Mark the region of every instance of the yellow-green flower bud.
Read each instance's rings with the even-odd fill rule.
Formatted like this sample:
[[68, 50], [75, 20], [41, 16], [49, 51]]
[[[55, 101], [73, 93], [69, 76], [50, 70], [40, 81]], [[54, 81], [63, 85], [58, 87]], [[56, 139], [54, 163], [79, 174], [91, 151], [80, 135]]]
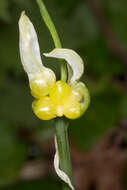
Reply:
[[35, 75], [34, 76], [30, 81], [30, 85], [31, 93], [34, 97], [38, 99], [39, 98], [43, 96], [45, 96], [49, 94], [49, 90], [52, 88], [55, 83], [55, 77], [53, 71], [47, 68], [42, 72], [38, 73]]
[[[51, 119], [58, 116], [58, 117], [65, 116], [70, 119], [75, 119], [81, 116], [85, 110], [85, 106], [90, 102], [88, 102], [89, 98], [88, 98], [86, 93], [84, 96], [84, 91], [82, 88], [82, 86], [77, 84], [75, 87], [77, 88], [71, 87], [68, 84], [62, 81], [57, 81], [50, 90], [48, 96], [41, 97], [41, 98], [33, 103], [33, 110], [36, 115], [41, 119], [46, 120]], [[73, 92], [75, 91], [76, 93]]]
[[51, 100], [48, 96], [44, 97], [43, 97], [38, 100], [34, 100], [33, 104], [32, 105], [33, 110], [36, 116], [40, 119], [45, 120], [49, 120], [55, 117], [55, 111], [54, 107], [55, 109], [54, 105]]

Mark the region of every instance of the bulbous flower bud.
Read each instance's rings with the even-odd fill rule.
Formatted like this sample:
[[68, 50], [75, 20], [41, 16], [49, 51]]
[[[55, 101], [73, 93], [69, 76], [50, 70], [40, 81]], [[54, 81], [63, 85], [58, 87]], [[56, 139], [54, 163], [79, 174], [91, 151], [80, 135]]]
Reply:
[[[86, 106], [87, 103], [84, 101], [88, 101], [84, 95], [84, 93], [82, 87], [78, 85], [72, 88], [66, 83], [62, 81], [57, 81], [50, 90], [48, 96], [42, 97], [37, 101], [34, 101], [33, 106], [33, 110], [36, 115], [41, 119], [45, 120], [49, 119], [53, 119], [54, 117], [58, 117], [65, 116], [70, 119], [75, 119], [81, 116], [85, 110], [84, 111], [85, 105], [84, 107], [83, 102]], [[74, 92], [75, 90], [75, 94]]]
[[43, 96], [45, 96], [49, 94], [49, 90], [51, 89], [54, 84], [56, 79], [55, 80], [55, 76], [53, 72], [54, 71], [50, 71], [52, 70], [46, 68], [44, 71], [35, 75], [34, 76], [29, 82], [30, 83], [30, 87], [32, 96], [38, 99], [39, 98]]
[[43, 97], [38, 100], [34, 100], [32, 106], [34, 112], [36, 116], [40, 119], [45, 120], [49, 120], [55, 117], [55, 108], [53, 103], [49, 97], [47, 96], [45, 97]]

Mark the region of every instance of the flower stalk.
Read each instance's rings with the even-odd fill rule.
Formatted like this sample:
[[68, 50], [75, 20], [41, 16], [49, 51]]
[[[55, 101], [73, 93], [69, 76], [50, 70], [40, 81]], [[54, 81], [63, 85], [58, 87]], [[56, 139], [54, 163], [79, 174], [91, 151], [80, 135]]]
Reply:
[[[72, 184], [72, 169], [70, 156], [69, 147], [68, 138], [68, 134], [67, 129], [68, 131], [68, 125], [69, 123], [67, 119], [63, 118], [56, 118], [55, 121], [56, 133], [56, 137], [58, 148], [60, 160], [60, 167], [68, 176], [71, 181]], [[64, 182], [63, 186], [63, 190], [70, 190], [70, 187], [66, 184]]]
[[[68, 139], [68, 135], [67, 131], [68, 125], [68, 120], [64, 118], [57, 118], [53, 120], [55, 121], [56, 134], [56, 137], [58, 149], [58, 152], [60, 160], [60, 169], [66, 173], [71, 181], [72, 184], [72, 170], [70, 157]], [[36, 0], [38, 5], [39, 6], [41, 15], [45, 23], [49, 30], [54, 42], [55, 47], [57, 48], [61, 48], [62, 46], [58, 34], [51, 18], [42, 0]], [[61, 62], [61, 80], [65, 82], [66, 82], [67, 78], [67, 73], [66, 64], [64, 61], [60, 60]], [[63, 190], [70, 190], [70, 188], [68, 185], [64, 183], [63, 186]]]
[[[42, 0], [36, 0], [38, 5], [40, 9], [40, 11], [42, 18], [44, 21], [47, 27], [48, 28], [54, 42], [55, 47], [58, 48], [62, 48], [61, 42], [58, 34], [54, 24], [45, 6], [45, 5]], [[65, 82], [66, 82], [67, 78], [67, 72], [66, 63], [62, 60], [60, 60], [61, 64], [61, 80]]]

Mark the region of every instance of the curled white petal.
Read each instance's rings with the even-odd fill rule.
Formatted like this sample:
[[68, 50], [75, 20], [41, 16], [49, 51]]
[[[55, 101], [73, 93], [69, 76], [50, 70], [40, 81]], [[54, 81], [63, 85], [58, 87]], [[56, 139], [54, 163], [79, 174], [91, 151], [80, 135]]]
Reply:
[[79, 55], [74, 51], [70, 49], [58, 48], [56, 48], [49, 53], [44, 53], [44, 55], [48, 57], [52, 57], [56, 58], [65, 59], [67, 62], [69, 66], [72, 70], [72, 74], [70, 71], [70, 69], [68, 69], [69, 75], [69, 81], [70, 83], [74, 83], [76, 81], [80, 79], [84, 71], [84, 66], [83, 61]]
[[71, 181], [66, 173], [59, 168], [59, 158], [58, 149], [56, 137], [55, 135], [55, 144], [56, 152], [54, 158], [54, 167], [57, 174], [63, 181], [69, 185], [72, 190], [74, 190], [74, 188], [72, 184], [71, 185]]
[[42, 64], [40, 53], [40, 49], [39, 47], [38, 40], [36, 32], [32, 23], [29, 19], [25, 14], [25, 12], [22, 12], [21, 16], [19, 20], [19, 27], [20, 39], [19, 43], [20, 49], [20, 55], [21, 59], [24, 69], [27, 73], [29, 78], [33, 77], [34, 73], [37, 73], [42, 71], [44, 67]]

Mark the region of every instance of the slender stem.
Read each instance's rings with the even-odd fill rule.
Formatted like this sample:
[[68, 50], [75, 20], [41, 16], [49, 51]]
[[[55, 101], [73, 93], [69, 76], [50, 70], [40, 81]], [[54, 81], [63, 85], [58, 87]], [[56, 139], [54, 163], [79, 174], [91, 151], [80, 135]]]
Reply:
[[[53, 22], [44, 4], [42, 0], [36, 0], [38, 5], [39, 6], [41, 15], [45, 23], [49, 30], [54, 42], [55, 47], [58, 48], [62, 48], [62, 47], [59, 36], [57, 32]], [[67, 77], [66, 64], [64, 61], [61, 61], [61, 79], [62, 81], [66, 81]]]
[[[64, 119], [66, 118], [57, 118], [56, 120], [55, 118], [56, 136], [58, 147], [58, 149], [60, 161], [60, 166], [61, 170], [63, 170], [69, 177], [72, 182], [72, 172], [70, 156], [69, 150], [68, 137], [67, 130], [68, 124], [67, 120]], [[61, 48], [62, 46], [58, 34], [51, 18], [42, 0], [36, 0], [38, 5], [40, 9], [41, 15], [44, 20], [45, 23], [49, 30], [54, 42], [56, 48]], [[61, 80], [66, 81], [67, 77], [67, 74], [66, 63], [61, 60]], [[70, 190], [70, 187], [64, 183], [63, 184], [63, 190]]]
[[[56, 132], [56, 136], [58, 148], [60, 160], [60, 167], [69, 177], [72, 182], [72, 170], [70, 156], [69, 150], [68, 137], [67, 131], [68, 125], [68, 121], [64, 118], [57, 118], [55, 121]], [[63, 185], [63, 190], [70, 190], [70, 187], [68, 185], [64, 184]]]

